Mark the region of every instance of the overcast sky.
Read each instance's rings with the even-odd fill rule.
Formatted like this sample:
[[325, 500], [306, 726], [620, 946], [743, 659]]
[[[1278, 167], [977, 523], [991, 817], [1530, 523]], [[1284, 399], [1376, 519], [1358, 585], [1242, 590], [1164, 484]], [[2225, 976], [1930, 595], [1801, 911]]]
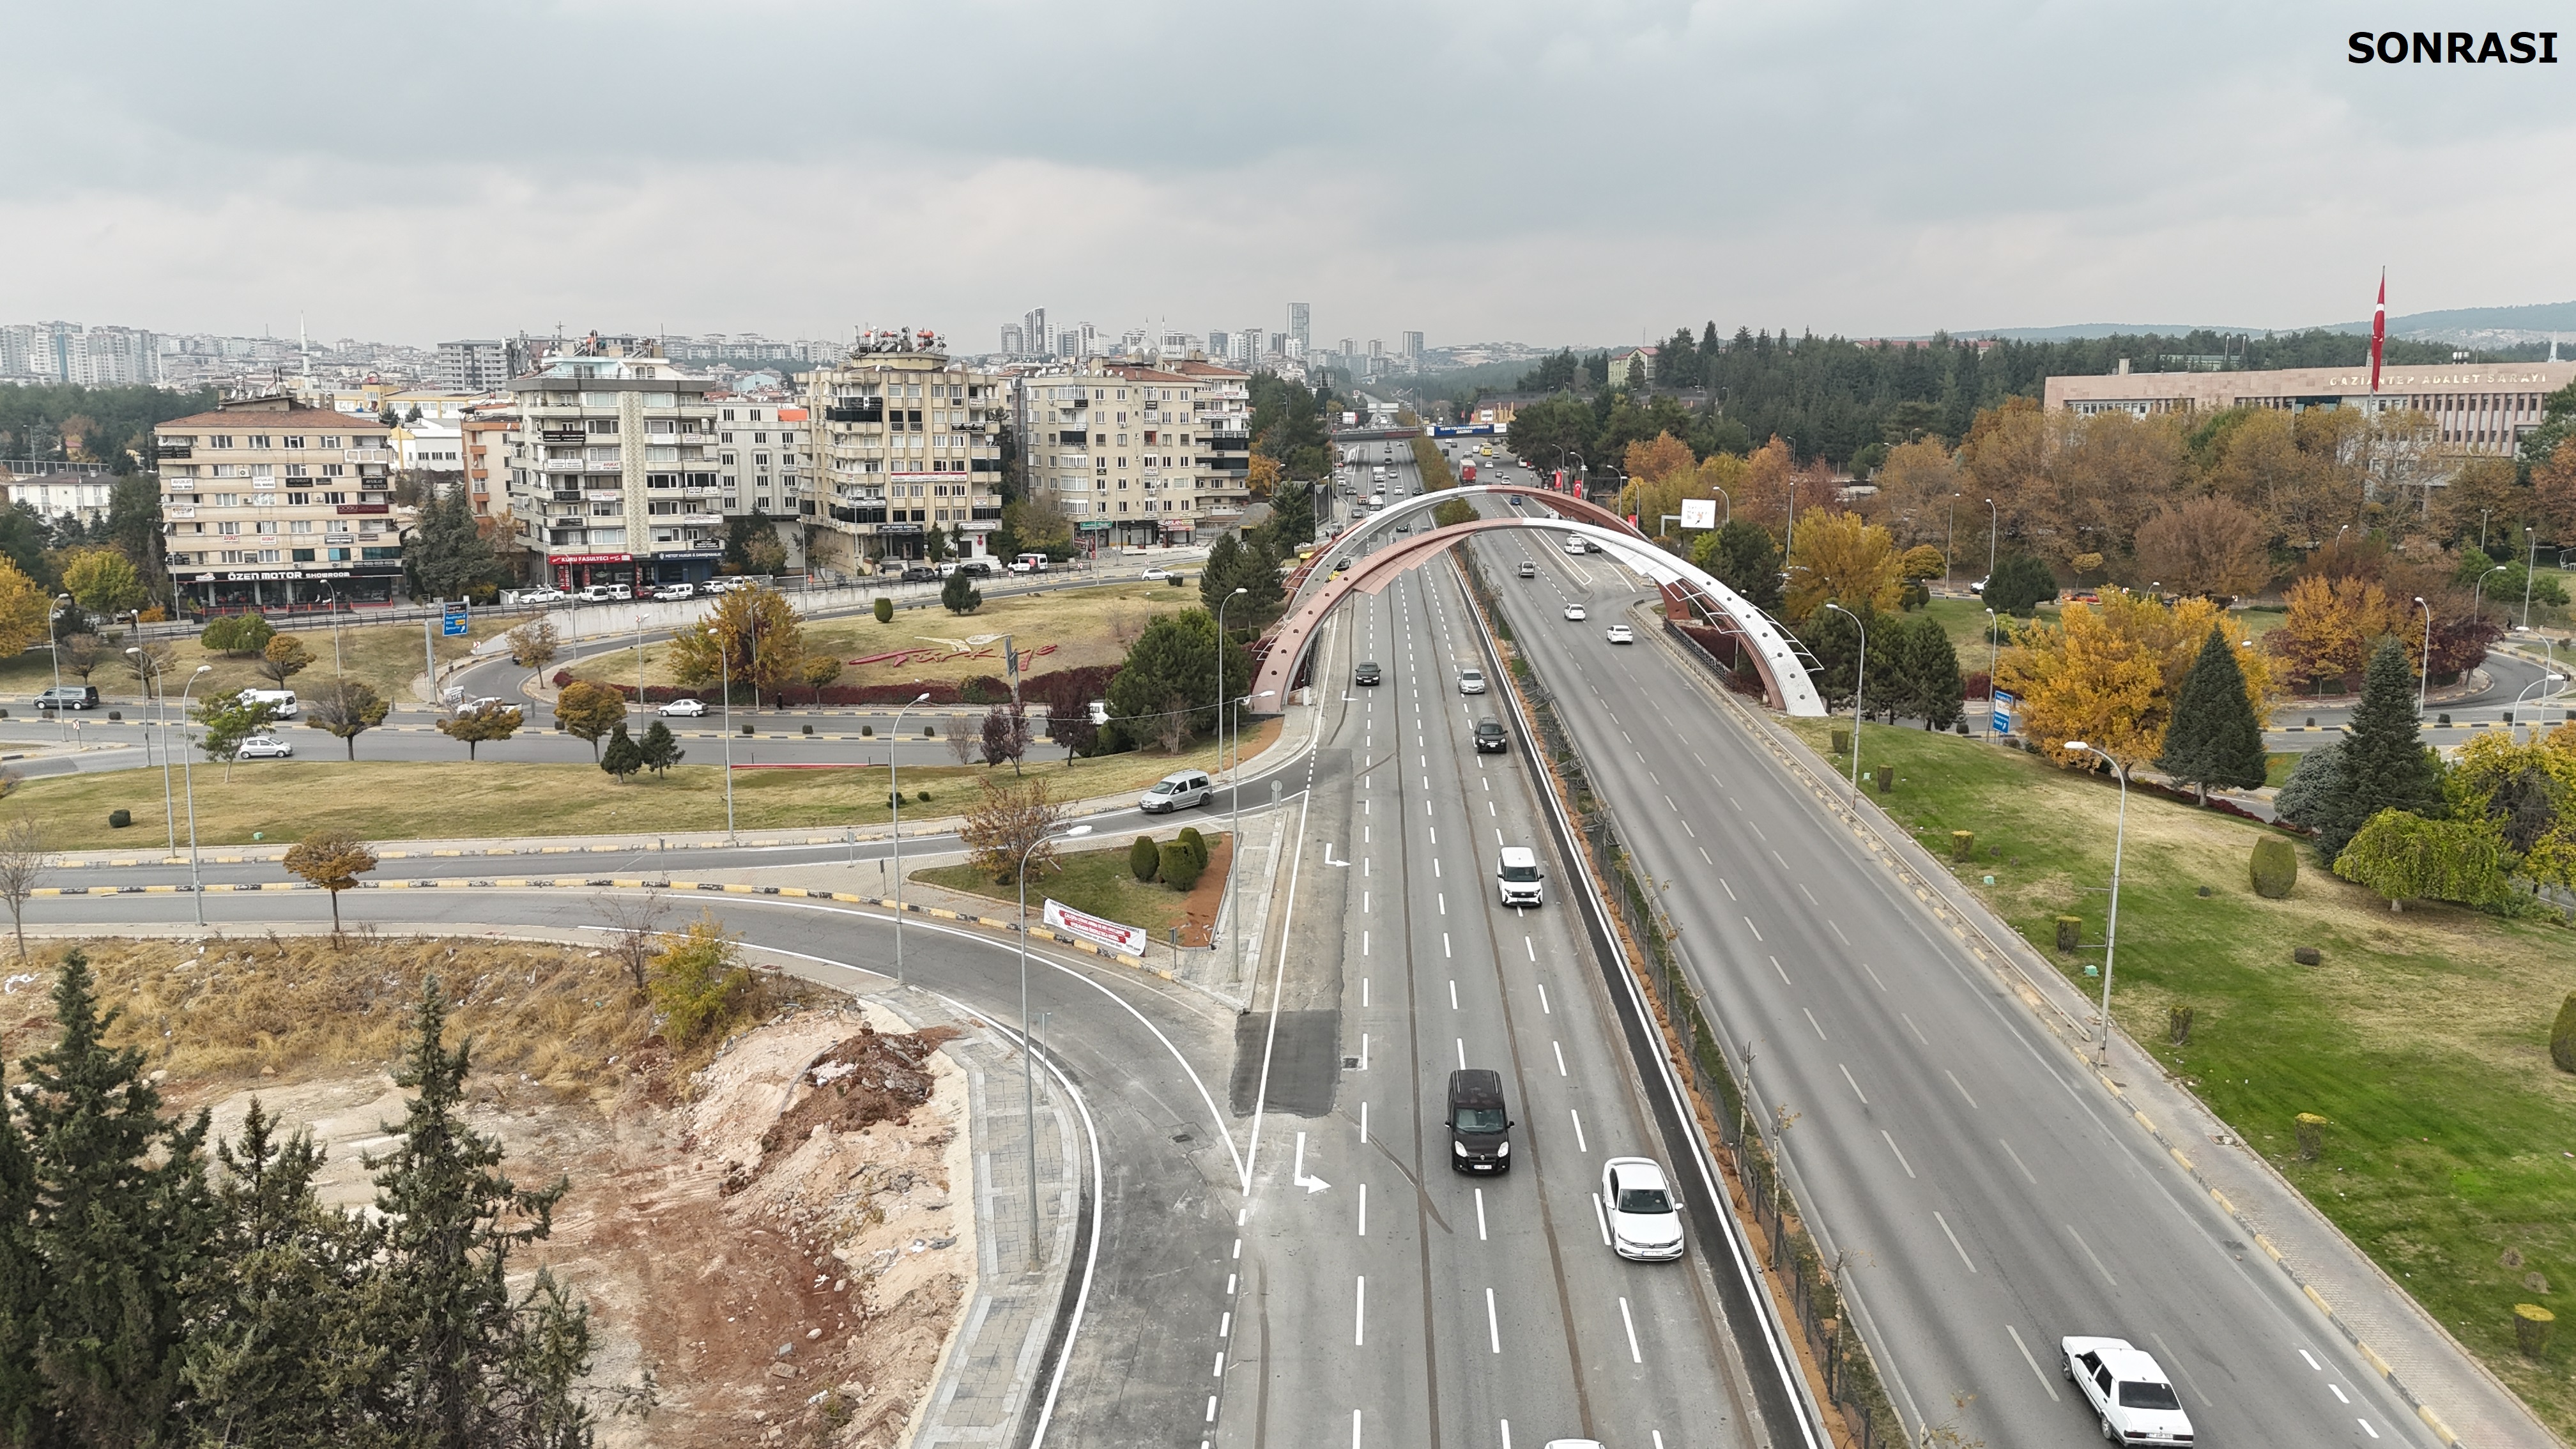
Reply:
[[[1287, 300], [1311, 301], [1318, 336], [1618, 343], [1683, 322], [1866, 335], [2104, 321], [2288, 327], [2365, 317], [2383, 264], [2395, 313], [2575, 297], [2576, 13], [2557, 3], [2405, 5], [2385, 14], [2285, 4], [1777, 3], [1120, 3], [454, 3], [430, 6], [1, 2], [9, 164], [0, 167], [0, 322], [58, 318], [180, 331], [311, 333], [417, 343], [548, 327], [846, 337], [854, 326], [933, 326], [980, 350], [1030, 305], [1097, 326], [1282, 327]], [[2344, 36], [2359, 25], [2531, 30], [2568, 20], [2560, 66], [2352, 66]]]

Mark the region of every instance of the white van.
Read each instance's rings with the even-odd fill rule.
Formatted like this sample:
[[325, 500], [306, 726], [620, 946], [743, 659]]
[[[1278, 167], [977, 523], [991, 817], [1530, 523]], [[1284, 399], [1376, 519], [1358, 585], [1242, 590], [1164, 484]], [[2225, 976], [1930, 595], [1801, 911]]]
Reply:
[[1139, 798], [1138, 807], [1144, 814], [1164, 813], [1187, 807], [1207, 804], [1212, 796], [1212, 781], [1205, 772], [1192, 770], [1168, 775], [1154, 785]]
[[243, 704], [264, 704], [269, 706], [271, 719], [292, 719], [298, 714], [297, 696], [293, 690], [247, 689], [240, 692], [239, 699]]
[[1527, 906], [1535, 907], [1543, 904], [1543, 874], [1534, 851], [1527, 847], [1506, 847], [1500, 851], [1497, 878], [1500, 902], [1504, 907]]

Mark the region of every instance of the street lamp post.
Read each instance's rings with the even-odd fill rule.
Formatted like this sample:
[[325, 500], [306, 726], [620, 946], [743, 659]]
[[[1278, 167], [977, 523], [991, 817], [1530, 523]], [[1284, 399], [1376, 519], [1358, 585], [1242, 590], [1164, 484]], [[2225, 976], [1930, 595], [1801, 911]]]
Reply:
[[1954, 494], [1947, 504], [1947, 522], [1945, 530], [1944, 565], [1944, 589], [1950, 586], [1952, 575], [1952, 557], [1955, 541], [1955, 504], [1960, 495]]
[[2498, 564], [2480, 574], [2473, 584], [2473, 619], [2479, 617], [2480, 602], [2482, 598], [2482, 591], [2485, 578], [2496, 572], [2506, 571], [2509, 566]]
[[1996, 561], [1996, 547], [1999, 534], [1999, 512], [1992, 497], [1984, 499], [1990, 510], [1989, 551], [1989, 568], [1986, 577], [1986, 586], [1991, 587]]
[[2527, 630], [2529, 626], [2533, 576], [2536, 569], [2537, 536], [2535, 530], [2525, 527], [2530, 539], [2530, 545], [2526, 568], [2525, 594], [2522, 611], [2521, 626]]
[[1859, 631], [1859, 647], [1856, 659], [1855, 714], [1852, 749], [1851, 784], [1855, 808], [1859, 797], [1858, 785], [1861, 735], [1865, 715], [1864, 696], [1866, 660], [1866, 626], [1857, 614], [1832, 601], [1827, 601], [1825, 607], [1840, 612], [1853, 619]]
[[[2543, 702], [2548, 696], [2548, 686], [2563, 682], [2565, 677], [2553, 671], [2548, 672], [2518, 693], [2513, 706], [2510, 737], [2519, 739], [2522, 721], [2522, 712], [2520, 708], [2523, 698], [2529, 695], [2533, 689], [2541, 689]], [[2534, 720], [2532, 738], [2537, 741], [2539, 721]]]
[[[70, 595], [57, 595], [50, 611], [49, 652], [51, 656], [54, 684], [57, 691], [61, 688], [60, 666], [61, 628], [63, 606], [72, 602]], [[58, 691], [54, 701], [59, 737], [68, 739], [66, 713]]]
[[719, 648], [723, 749], [726, 790], [728, 844], [736, 843], [734, 792], [731, 757], [730, 688], [729, 655], [727, 642], [719, 631], [715, 637]]
[[[197, 924], [204, 925], [203, 892], [193, 797], [192, 758], [182, 756], [182, 778], [190, 824], [191, 844], [190, 848], [191, 888]], [[199, 665], [183, 690], [182, 707], [184, 716], [194, 683], [204, 675], [212, 671], [212, 665]], [[189, 748], [194, 748], [194, 736], [191, 732], [186, 743]]]
[[2127, 775], [2125, 763], [2081, 741], [2068, 741], [2065, 747], [2071, 751], [2093, 753], [2112, 764], [2118, 777], [2120, 790], [2115, 842], [2114, 868], [2107, 922], [2101, 1013], [2102, 1027], [2100, 1061], [2107, 1068], [2112, 1022], [2110, 1009], [2125, 832], [2125, 811]]
[[911, 708], [926, 702], [931, 695], [925, 690], [898, 709], [891, 731], [889, 754], [890, 805], [892, 817], [893, 861], [895, 915], [895, 961], [898, 986], [905, 985], [902, 942], [903, 911], [901, 901], [899, 753], [903, 715]]
[[1731, 526], [1731, 518], [1732, 504], [1731, 493], [1721, 485], [1712, 483], [1711, 486], [1716, 488], [1720, 492], [1726, 503], [1724, 522], [1721, 527]]
[[1026, 1132], [1028, 1177], [1030, 1199], [1029, 1262], [1033, 1270], [1039, 1265], [1038, 1187], [1036, 1157], [1036, 1124], [1034, 1115], [1033, 1054], [1029, 1008], [1026, 891], [1026, 874], [1030, 857], [1040, 845], [1090, 834], [1091, 825], [1075, 825], [1061, 832], [1036, 838], [1023, 852], [1019, 865], [1019, 950], [1021, 1013], [1020, 1029], [1024, 1072], [1024, 1120]]
[[[1229, 850], [1226, 877], [1221, 888], [1220, 919], [1231, 902], [1231, 886], [1240, 847], [1240, 708], [1258, 699], [1275, 695], [1277, 691], [1264, 691], [1259, 694], [1232, 701], [1235, 717], [1235, 765], [1229, 779]], [[1240, 930], [1229, 930], [1232, 946], [1234, 974], [1239, 977], [1242, 971], [1242, 942]]]
[[170, 771], [170, 754], [167, 737], [166, 694], [160, 687], [162, 665], [140, 648], [129, 646], [125, 652], [138, 660], [138, 669], [146, 672], [146, 678], [151, 690], [155, 724], [160, 735], [161, 768], [165, 789], [165, 826], [167, 849], [175, 854], [175, 814]]
[[2419, 683], [2418, 718], [2420, 722], [2425, 712], [2429, 684], [2430, 640], [2433, 624], [2432, 611], [2422, 596], [2416, 596], [2413, 602], [2425, 611], [2425, 622], [2423, 638], [2423, 649], [2419, 665]]
[[1989, 621], [1990, 661], [1988, 674], [1989, 684], [1989, 702], [1988, 735], [1991, 740], [1995, 733], [1994, 719], [1997, 696], [1996, 674], [1999, 663], [1999, 649], [1998, 636], [1999, 620], [1994, 609], [1990, 606], [1985, 608]]

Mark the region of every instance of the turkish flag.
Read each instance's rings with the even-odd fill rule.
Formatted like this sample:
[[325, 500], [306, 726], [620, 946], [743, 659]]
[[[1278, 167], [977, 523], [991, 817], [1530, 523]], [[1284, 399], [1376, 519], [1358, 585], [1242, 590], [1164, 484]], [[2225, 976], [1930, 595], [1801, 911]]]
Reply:
[[2379, 390], [2385, 335], [2386, 318], [2385, 309], [2385, 273], [2383, 269], [2373, 320], [2371, 346], [2371, 391], [2375, 395]]

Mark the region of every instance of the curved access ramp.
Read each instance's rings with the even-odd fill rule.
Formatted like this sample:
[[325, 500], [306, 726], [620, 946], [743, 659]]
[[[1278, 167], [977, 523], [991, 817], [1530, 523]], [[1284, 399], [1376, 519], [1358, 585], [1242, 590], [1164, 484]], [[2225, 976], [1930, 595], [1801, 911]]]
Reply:
[[[1378, 593], [1389, 582], [1472, 534], [1509, 530], [1539, 530], [1555, 536], [1578, 535], [1670, 592], [1699, 599], [1714, 618], [1749, 645], [1771, 706], [1793, 716], [1822, 717], [1827, 710], [1795, 645], [1777, 622], [1702, 569], [1655, 546], [1624, 526], [1614, 529], [1566, 517], [1482, 519], [1400, 538], [1302, 595], [1272, 633], [1251, 692], [1285, 701], [1324, 619], [1352, 592]], [[1404, 508], [1465, 493], [1489, 492], [1534, 495], [1558, 502], [1581, 503], [1536, 489], [1448, 489], [1398, 506]], [[1391, 507], [1381, 519], [1399, 512]]]

